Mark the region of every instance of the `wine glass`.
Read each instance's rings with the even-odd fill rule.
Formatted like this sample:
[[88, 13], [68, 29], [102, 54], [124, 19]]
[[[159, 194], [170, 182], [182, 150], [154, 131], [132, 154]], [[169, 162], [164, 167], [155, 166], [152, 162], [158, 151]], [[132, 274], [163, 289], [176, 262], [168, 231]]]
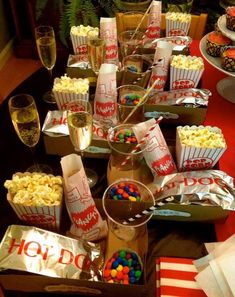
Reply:
[[105, 41], [99, 37], [99, 31], [95, 30], [97, 29], [93, 29], [87, 32], [87, 49], [88, 57], [92, 70], [96, 73], [94, 74], [98, 75], [101, 65], [104, 61], [105, 55]]
[[[27, 94], [19, 94], [12, 96], [9, 100], [8, 105], [11, 118], [14, 128], [18, 136], [23, 143], [31, 149], [32, 155], [34, 154], [33, 150], [38, 142], [40, 137], [40, 123], [39, 114], [34, 99], [31, 95]], [[49, 166], [36, 163], [33, 157], [34, 165], [30, 166], [27, 170], [29, 172], [46, 172], [51, 173], [51, 169]]]
[[[51, 84], [52, 86], [52, 70], [55, 65], [56, 59], [56, 44], [54, 31], [52, 26], [39, 26], [35, 28], [35, 34], [37, 49], [41, 62], [43, 65], [48, 71], [50, 78]], [[48, 103], [56, 103], [52, 90], [50, 90], [43, 95], [43, 100]]]
[[[70, 139], [74, 147], [75, 151], [79, 153], [83, 158], [83, 153], [85, 149], [89, 147], [92, 139], [93, 123], [93, 117], [92, 108], [90, 102], [86, 100], [78, 99], [78, 100], [68, 103], [66, 107], [67, 111], [67, 121], [69, 132]], [[89, 168], [84, 168], [87, 176], [89, 186], [92, 188], [97, 182], [98, 178], [96, 172]]]

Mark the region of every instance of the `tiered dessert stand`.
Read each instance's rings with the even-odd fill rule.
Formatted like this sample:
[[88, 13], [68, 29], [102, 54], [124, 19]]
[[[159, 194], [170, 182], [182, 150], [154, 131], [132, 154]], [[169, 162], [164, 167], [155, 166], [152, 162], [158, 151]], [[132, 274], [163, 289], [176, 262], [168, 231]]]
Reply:
[[[229, 101], [233, 103], [235, 103], [235, 72], [229, 72], [222, 68], [221, 63], [221, 58], [219, 57], [213, 57], [207, 54], [206, 49], [206, 42], [208, 34], [201, 39], [199, 47], [202, 55], [207, 61], [209, 63], [217, 69], [224, 73], [228, 75], [229, 76], [223, 79], [218, 82], [216, 87], [219, 94], [224, 98]], [[235, 32], [232, 31], [226, 28], [226, 15], [222, 15], [218, 20], [217, 24], [220, 31], [226, 36], [232, 40], [234, 45], [235, 39]]]

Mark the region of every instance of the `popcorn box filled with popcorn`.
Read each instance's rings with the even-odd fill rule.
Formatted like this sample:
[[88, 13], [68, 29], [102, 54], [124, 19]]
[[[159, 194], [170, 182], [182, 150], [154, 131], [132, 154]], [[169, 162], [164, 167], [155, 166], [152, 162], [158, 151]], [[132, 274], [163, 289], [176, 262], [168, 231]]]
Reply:
[[60, 223], [63, 196], [62, 177], [58, 176], [49, 175], [42, 173], [32, 173], [27, 172], [23, 173], [16, 173], [13, 175], [11, 180], [5, 180], [4, 187], [8, 189], [7, 198], [8, 201], [20, 220], [24, 221], [26, 224], [53, 230], [55, 229], [59, 229]]
[[78, 99], [88, 100], [89, 98], [89, 80], [86, 78], [72, 78], [68, 77], [65, 73], [65, 75], [60, 77], [61, 78], [55, 78], [53, 86], [53, 93], [55, 97], [57, 105], [59, 110], [65, 110], [69, 102], [74, 101]]
[[176, 12], [167, 12], [166, 15], [166, 37], [171, 36], [187, 36], [191, 22], [191, 14]]
[[193, 56], [177, 55], [173, 55], [170, 64], [170, 90], [179, 89], [192, 88], [196, 88], [199, 82], [204, 71], [204, 63], [202, 58], [200, 57]]
[[72, 26], [70, 30], [70, 35], [72, 43], [74, 53], [79, 55], [79, 60], [82, 61], [88, 61], [87, 52], [87, 36], [88, 32], [95, 29], [95, 32], [96, 30], [98, 35], [99, 31], [99, 28], [95, 27], [80, 25], [78, 26]]
[[226, 149], [226, 143], [223, 135], [221, 130], [217, 127], [205, 126], [178, 126], [176, 133], [176, 157], [178, 170], [182, 171], [208, 169], [213, 168], [220, 158]]

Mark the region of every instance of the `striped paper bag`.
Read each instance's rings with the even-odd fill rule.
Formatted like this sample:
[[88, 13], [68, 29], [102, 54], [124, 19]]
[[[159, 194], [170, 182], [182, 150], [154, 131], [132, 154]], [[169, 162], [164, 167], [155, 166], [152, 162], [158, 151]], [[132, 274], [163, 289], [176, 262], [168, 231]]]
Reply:
[[202, 290], [194, 279], [197, 274], [196, 268], [193, 264], [193, 259], [181, 258], [161, 257], [156, 260], [156, 297], [173, 296], [184, 297], [206, 297], [206, 295], [203, 290]]

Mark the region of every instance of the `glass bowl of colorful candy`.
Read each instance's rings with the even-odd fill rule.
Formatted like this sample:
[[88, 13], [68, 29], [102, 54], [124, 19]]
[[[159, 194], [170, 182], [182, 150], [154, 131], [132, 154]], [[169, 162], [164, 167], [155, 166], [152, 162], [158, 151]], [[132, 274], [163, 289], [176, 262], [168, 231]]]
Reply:
[[135, 113], [134, 111], [133, 115], [128, 118], [127, 123], [136, 123], [141, 122], [145, 120], [144, 113], [144, 101], [140, 101], [144, 96], [146, 94], [146, 90], [140, 86], [136, 85], [123, 85], [117, 88], [117, 97], [118, 115], [118, 119], [119, 123], [123, 123], [124, 121], [127, 117], [132, 111], [135, 107]]
[[155, 203], [153, 195], [149, 188], [142, 183], [138, 181], [131, 179], [123, 178], [116, 181], [110, 185], [105, 191], [102, 198], [102, 203], [104, 211], [109, 221], [113, 222], [121, 227], [136, 227], [140, 226], [144, 224], [152, 217], [153, 213], [150, 209]]
[[135, 252], [129, 249], [120, 249], [113, 253], [112, 257], [106, 262], [103, 272], [103, 278], [105, 282], [114, 283], [127, 284], [134, 284], [139, 282], [141, 278], [143, 270], [143, 265], [141, 260], [138, 254]]

